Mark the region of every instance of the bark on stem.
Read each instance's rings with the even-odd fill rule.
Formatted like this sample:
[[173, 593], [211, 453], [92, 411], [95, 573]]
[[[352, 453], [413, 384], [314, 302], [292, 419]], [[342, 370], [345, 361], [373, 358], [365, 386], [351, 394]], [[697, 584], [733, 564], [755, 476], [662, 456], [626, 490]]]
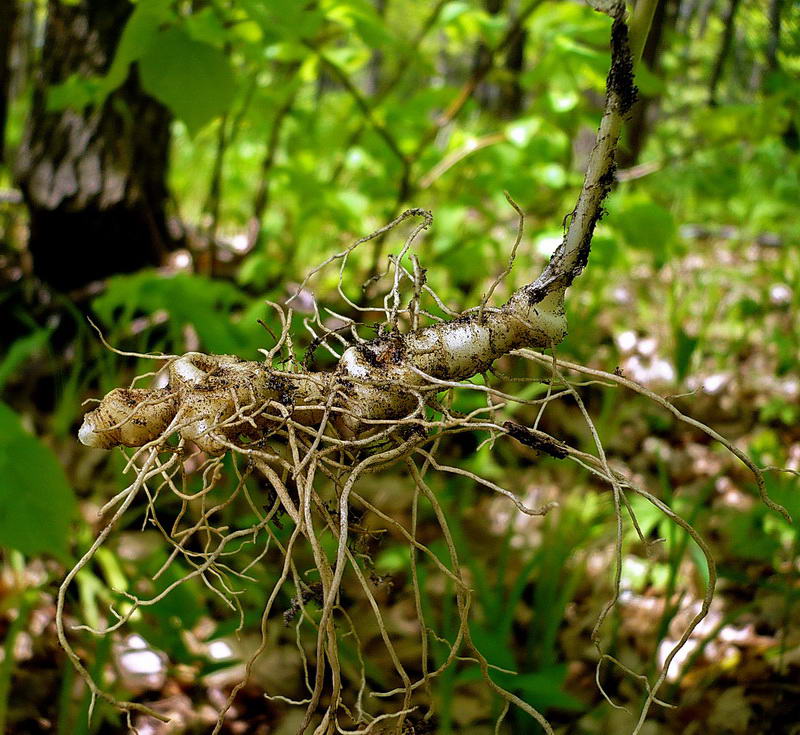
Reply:
[[624, 19], [624, 4], [619, 3], [611, 13], [613, 19], [611, 39], [611, 66], [607, 79], [605, 108], [593, 149], [590, 155], [582, 189], [575, 208], [569, 215], [569, 225], [563, 239], [544, 271], [534, 283], [525, 287], [534, 299], [540, 294], [563, 293], [582, 271], [588, 261], [592, 237], [597, 223], [604, 212], [602, 205], [613, 184], [616, 167], [616, 152], [623, 121], [637, 98], [638, 91], [634, 83], [633, 68], [634, 64], [627, 26]]

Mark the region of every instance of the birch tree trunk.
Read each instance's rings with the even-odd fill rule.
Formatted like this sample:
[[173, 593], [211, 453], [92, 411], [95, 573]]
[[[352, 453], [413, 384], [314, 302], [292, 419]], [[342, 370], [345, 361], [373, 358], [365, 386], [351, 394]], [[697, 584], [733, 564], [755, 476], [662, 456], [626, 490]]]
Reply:
[[135, 72], [97, 108], [49, 110], [47, 101], [49, 87], [63, 82], [74, 74], [89, 77], [105, 74], [112, 60], [122, 30], [133, 6], [126, 0], [82, 0], [76, 4], [50, 0], [42, 59], [29, 120], [16, 162], [16, 176], [30, 213], [30, 247], [35, 275], [56, 288], [68, 291], [118, 272], [129, 272], [157, 263], [172, 244], [166, 225], [165, 206], [168, 197], [165, 181], [170, 140], [170, 114], [162, 105], [142, 91]]

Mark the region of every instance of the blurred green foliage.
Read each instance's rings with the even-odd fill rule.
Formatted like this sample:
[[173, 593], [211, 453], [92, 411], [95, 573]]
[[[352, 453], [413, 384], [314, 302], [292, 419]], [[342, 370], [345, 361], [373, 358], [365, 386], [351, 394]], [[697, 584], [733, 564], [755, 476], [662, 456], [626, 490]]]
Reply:
[[0, 403], [0, 501], [0, 545], [20, 550], [26, 554], [51, 553], [65, 561], [69, 560], [69, 530], [75, 508], [75, 500], [62, 468], [53, 453], [36, 438], [24, 430], [17, 415], [5, 404]]

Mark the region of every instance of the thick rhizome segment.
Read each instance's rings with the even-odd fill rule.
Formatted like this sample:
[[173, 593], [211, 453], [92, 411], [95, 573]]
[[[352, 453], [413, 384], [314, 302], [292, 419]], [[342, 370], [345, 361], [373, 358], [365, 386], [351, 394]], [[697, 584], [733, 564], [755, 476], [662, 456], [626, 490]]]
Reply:
[[429, 394], [441, 391], [441, 381], [460, 381], [486, 372], [497, 359], [517, 349], [550, 346], [560, 343], [566, 334], [562, 289], [554, 287], [542, 300], [534, 301], [528, 286], [516, 292], [502, 308], [473, 309], [451, 320], [429, 325], [403, 335], [397, 329], [377, 338], [352, 345], [344, 351], [334, 371], [306, 373], [278, 371], [268, 362], [245, 361], [235, 356], [188, 353], [169, 362], [167, 387], [156, 389], [118, 389], [108, 394], [99, 407], [87, 414], [79, 433], [81, 441], [91, 447], [141, 446], [159, 437], [174, 420], [177, 433], [206, 451], [217, 454], [227, 449], [214, 435], [234, 441], [239, 433], [252, 439], [286, 418], [274, 411], [282, 405], [295, 422], [308, 426], [317, 425], [327, 409], [335, 428], [349, 439], [369, 431], [370, 422], [403, 418]]

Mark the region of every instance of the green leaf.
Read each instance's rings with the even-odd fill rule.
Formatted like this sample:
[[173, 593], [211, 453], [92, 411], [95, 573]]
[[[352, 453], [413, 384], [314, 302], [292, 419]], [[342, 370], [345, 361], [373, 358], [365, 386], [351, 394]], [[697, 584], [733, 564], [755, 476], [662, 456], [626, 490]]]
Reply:
[[216, 10], [211, 7], [207, 7], [192, 14], [185, 19], [185, 27], [188, 33], [194, 40], [207, 43], [216, 47], [222, 47], [229, 37], [229, 31], [224, 25]]
[[49, 337], [52, 332], [52, 328], [41, 328], [29, 334], [14, 341], [5, 355], [0, 361], [0, 389], [1, 391], [9, 378], [13, 375], [17, 368], [46, 344]]
[[592, 241], [591, 250], [591, 261], [593, 269], [598, 270], [607, 270], [616, 265], [620, 255], [620, 251], [619, 244], [616, 238], [607, 236], [602, 234], [595, 234]]
[[136, 6], [124, 28], [111, 66], [106, 76], [107, 91], [110, 92], [124, 82], [128, 74], [129, 65], [147, 54], [159, 34], [159, 29], [172, 17], [171, 4], [170, 0], [141, 0]]
[[501, 672], [492, 673], [492, 678], [504, 687], [519, 692], [523, 699], [537, 709], [544, 710], [555, 708], [570, 711], [581, 711], [586, 707], [582, 702], [564, 690], [568, 668], [564, 665], [553, 665], [536, 672], [514, 675], [505, 674]]
[[554, 111], [558, 113], [568, 112], [577, 106], [580, 101], [579, 91], [577, 88], [575, 79], [568, 69], [564, 68], [555, 73], [548, 81], [548, 88], [547, 95], [551, 106]]
[[703, 552], [694, 540], [690, 540], [688, 549], [690, 557], [703, 581], [706, 588], [708, 587], [710, 580], [710, 574], [707, 560]]
[[235, 89], [235, 76], [228, 58], [222, 51], [207, 43], [195, 40], [179, 28], [172, 28], [158, 33], [147, 53], [139, 60], [139, 70], [142, 83], [146, 90], [169, 108], [177, 117], [185, 122], [192, 136], [214, 118], [226, 112], [233, 101]]
[[494, 15], [488, 14], [481, 14], [478, 18], [479, 25], [483, 39], [490, 47], [494, 47], [502, 41], [503, 33], [507, 24], [507, 19], [501, 14]]
[[[800, 518], [800, 480], [794, 475], [787, 473], [767, 473], [765, 476], [767, 491], [772, 500], [782, 505], [787, 509], [796, 524]], [[786, 408], [793, 408], [795, 407], [787, 404]]]
[[451, 273], [454, 283], [470, 286], [484, 278], [489, 270], [487, 262], [487, 255], [485, 242], [477, 240], [455, 242], [437, 261]]
[[636, 71], [636, 84], [639, 89], [641, 95], [653, 97], [666, 93], [666, 86], [661, 78], [656, 75], [649, 69], [645, 63], [641, 63]]
[[525, 147], [539, 132], [542, 126], [542, 119], [539, 117], [528, 117], [526, 118], [519, 118], [508, 124], [505, 129], [505, 134], [508, 140], [514, 145], [518, 147]]
[[732, 511], [721, 518], [721, 526], [729, 537], [728, 542], [733, 554], [740, 559], [765, 562], [773, 560], [780, 547], [780, 543], [772, 536], [764, 533], [761, 516], [753, 513], [744, 513]]
[[317, 5], [310, 7], [303, 3], [299, 3], [294, 0], [271, 0], [267, 3], [262, 0], [241, 0], [241, 6], [251, 19], [259, 25], [267, 38], [278, 38], [298, 40], [312, 38], [319, 30], [325, 20], [323, 12]]
[[88, 78], [77, 74], [71, 74], [62, 83], [52, 86], [47, 90], [46, 107], [48, 111], [57, 111], [69, 108], [80, 110], [90, 105], [101, 103], [106, 94], [103, 79], [95, 77]]
[[119, 87], [127, 78], [130, 64], [138, 60], [148, 52], [161, 26], [172, 18], [171, 4], [169, 0], [140, 0], [131, 14], [123, 30], [110, 68], [104, 76], [85, 77], [78, 74], [71, 74], [62, 84], [54, 85], [48, 90], [47, 101], [47, 109], [53, 111], [67, 108], [80, 109], [92, 104], [99, 105], [103, 103], [107, 95]]
[[339, 0], [325, 10], [325, 19], [330, 22], [337, 22], [356, 35], [370, 48], [381, 48], [384, 52], [397, 41], [384, 21], [376, 11], [373, 5], [365, 0]]
[[445, 26], [451, 23], [465, 13], [469, 12], [471, 9], [469, 4], [459, 0], [455, 0], [446, 4], [441, 11], [438, 20], [440, 26]]
[[687, 375], [692, 356], [694, 353], [699, 342], [699, 338], [689, 336], [682, 327], [678, 327], [675, 331], [675, 359], [678, 382], [682, 381]]
[[144, 271], [136, 274], [115, 276], [109, 279], [106, 291], [93, 301], [93, 307], [105, 324], [112, 325], [120, 321], [125, 322], [138, 313], [150, 314], [163, 310], [169, 314], [174, 339], [179, 343], [183, 325], [193, 324], [200, 339], [202, 348], [210, 352], [255, 356], [254, 352], [263, 336], [263, 331], [254, 318], [234, 321], [232, 315], [248, 304], [246, 296], [231, 283], [183, 273], [167, 276], [151, 271]]
[[26, 554], [49, 553], [64, 559], [68, 558], [68, 532], [75, 508], [75, 498], [58, 461], [50, 449], [24, 430], [17, 414], [4, 404], [0, 403], [0, 544], [17, 549]]
[[576, 90], [563, 86], [554, 86], [548, 93], [548, 97], [551, 105], [554, 111], [559, 113], [566, 112], [573, 109], [579, 102], [580, 98]]
[[675, 222], [670, 212], [660, 205], [650, 201], [639, 201], [628, 205], [608, 219], [622, 235], [627, 244], [631, 247], [651, 252], [658, 268], [668, 261], [668, 247], [674, 239], [676, 228]]
[[567, 181], [567, 173], [562, 165], [555, 163], [547, 163], [534, 166], [531, 172], [532, 178], [538, 183], [540, 183], [550, 188], [560, 188], [564, 187]]
[[[534, 672], [522, 674], [510, 674], [491, 670], [491, 678], [501, 686], [520, 695], [530, 705], [541, 711], [545, 711], [554, 708], [570, 711], [580, 711], [586, 707], [581, 701], [564, 691], [567, 671], [565, 665], [553, 665]], [[459, 673], [456, 680], [459, 685], [481, 680], [482, 676], [479, 668], [475, 665]], [[514, 667], [513, 659], [507, 665]]]

